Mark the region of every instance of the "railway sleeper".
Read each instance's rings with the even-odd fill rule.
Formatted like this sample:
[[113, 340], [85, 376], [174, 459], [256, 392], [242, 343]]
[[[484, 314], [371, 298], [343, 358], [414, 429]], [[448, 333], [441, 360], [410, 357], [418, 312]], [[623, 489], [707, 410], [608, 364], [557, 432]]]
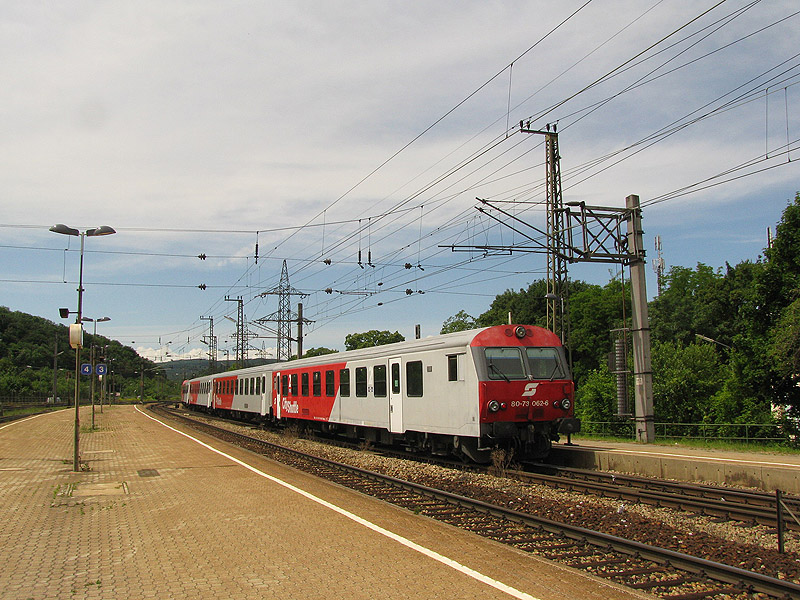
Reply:
[[543, 542], [552, 541], [552, 537], [546, 536], [541, 536], [537, 537], [524, 537], [517, 539], [510, 539], [509, 542], [515, 545], [521, 545], [538, 544]]
[[[591, 549], [589, 550], [582, 550], [580, 551], [563, 553], [559, 555], [559, 558], [565, 560], [575, 558], [581, 558], [591, 556], [596, 556], [596, 551]], [[574, 563], [570, 566], [577, 567], [582, 567], [586, 563]]]
[[699, 580], [692, 578], [679, 577], [672, 579], [658, 580], [654, 580], [636, 583], [629, 583], [628, 586], [635, 589], [652, 589], [660, 587], [674, 588], [684, 584], [697, 582]]
[[597, 575], [604, 578], [625, 577], [636, 575], [641, 575], [657, 573], [664, 573], [664, 567], [658, 566], [656, 567], [643, 567], [625, 570], [623, 571], [614, 571], [600, 572], [595, 575]]
[[[581, 542], [576, 541], [571, 543], [566, 543], [556, 544], [548, 546], [542, 546], [541, 549], [542, 552], [546, 553], [553, 550], [569, 549], [577, 547]], [[559, 553], [554, 553], [559, 556]]]
[[683, 593], [678, 594], [662, 595], [662, 600], [702, 600], [706, 598], [725, 594], [728, 595], [738, 595], [746, 591], [739, 587], [731, 587], [727, 588]]
[[582, 563], [579, 565], [583, 568], [592, 568], [615, 565], [629, 562], [629, 558], [616, 557], [616, 558], [605, 559], [586, 563]]

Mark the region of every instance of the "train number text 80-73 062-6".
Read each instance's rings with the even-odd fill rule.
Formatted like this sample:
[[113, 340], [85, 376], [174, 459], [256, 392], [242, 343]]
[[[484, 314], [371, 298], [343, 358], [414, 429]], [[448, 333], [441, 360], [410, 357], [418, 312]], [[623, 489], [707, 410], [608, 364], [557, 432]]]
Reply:
[[550, 403], [546, 400], [515, 400], [510, 403], [511, 408], [528, 407], [532, 406], [535, 407], [547, 407]]

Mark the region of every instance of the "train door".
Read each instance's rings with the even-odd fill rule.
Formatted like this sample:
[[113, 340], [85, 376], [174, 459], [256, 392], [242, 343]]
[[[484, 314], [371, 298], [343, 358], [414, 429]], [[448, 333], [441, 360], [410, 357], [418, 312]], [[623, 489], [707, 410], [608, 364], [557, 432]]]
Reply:
[[257, 376], [257, 391], [259, 392], [260, 400], [260, 414], [263, 416], [269, 415], [271, 410], [271, 396], [268, 392], [268, 378], [262, 374]]
[[403, 433], [403, 411], [401, 377], [401, 358], [393, 358], [389, 360], [389, 377], [390, 381], [389, 390], [389, 430], [393, 433]]
[[277, 419], [281, 418], [282, 393], [286, 390], [282, 390], [280, 385], [281, 377], [280, 379], [281, 373], [278, 371], [272, 373], [272, 388], [275, 395], [275, 415]]

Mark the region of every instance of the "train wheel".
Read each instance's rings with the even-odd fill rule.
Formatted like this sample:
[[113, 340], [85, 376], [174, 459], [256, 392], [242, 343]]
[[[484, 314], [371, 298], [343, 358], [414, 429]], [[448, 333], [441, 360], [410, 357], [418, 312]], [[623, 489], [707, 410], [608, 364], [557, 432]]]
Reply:
[[552, 447], [550, 438], [548, 436], [538, 434], [533, 436], [533, 440], [526, 443], [525, 448], [525, 454], [527, 458], [534, 459], [541, 459], [548, 456]]

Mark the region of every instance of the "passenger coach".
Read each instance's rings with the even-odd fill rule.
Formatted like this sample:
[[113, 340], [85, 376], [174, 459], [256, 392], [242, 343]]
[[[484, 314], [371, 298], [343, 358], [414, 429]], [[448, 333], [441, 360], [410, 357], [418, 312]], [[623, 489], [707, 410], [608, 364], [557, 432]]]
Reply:
[[511, 325], [485, 328], [228, 372], [183, 382], [182, 401], [192, 408], [287, 424], [294, 423], [329, 433], [372, 442], [404, 445], [411, 450], [462, 456], [477, 462], [488, 462], [494, 447], [513, 448], [519, 458], [543, 458], [560, 435], [580, 431], [580, 421], [574, 417], [574, 388], [559, 338], [551, 332], [535, 326]]

